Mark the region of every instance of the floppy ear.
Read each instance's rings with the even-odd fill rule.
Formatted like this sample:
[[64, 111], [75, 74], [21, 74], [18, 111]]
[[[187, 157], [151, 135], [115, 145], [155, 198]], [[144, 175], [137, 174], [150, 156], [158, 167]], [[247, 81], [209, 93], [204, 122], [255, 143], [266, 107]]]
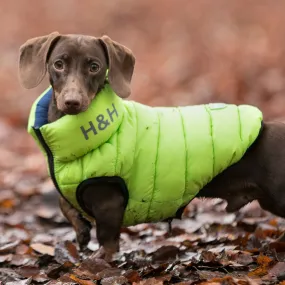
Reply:
[[45, 36], [30, 39], [20, 47], [19, 64], [19, 76], [21, 84], [27, 89], [30, 89], [38, 86], [43, 79], [46, 73], [46, 63], [50, 48], [54, 41], [60, 37], [60, 35], [57, 31]]
[[109, 82], [112, 88], [116, 94], [122, 98], [125, 98], [129, 96], [131, 92], [130, 85], [134, 69], [135, 62], [135, 58], [131, 50], [120, 44], [112, 40], [107, 36], [103, 36], [99, 39], [102, 44], [107, 54], [108, 58], [108, 63], [109, 67], [108, 76]]

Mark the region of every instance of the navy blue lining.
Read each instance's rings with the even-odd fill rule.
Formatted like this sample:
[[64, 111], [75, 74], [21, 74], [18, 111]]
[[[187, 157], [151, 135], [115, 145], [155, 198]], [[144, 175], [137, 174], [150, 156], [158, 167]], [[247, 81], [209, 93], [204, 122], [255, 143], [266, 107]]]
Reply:
[[45, 92], [45, 93], [41, 99], [38, 102], [36, 106], [35, 115], [35, 119], [34, 128], [38, 128], [37, 129], [48, 123], [48, 110], [50, 101], [52, 97], [52, 93], [53, 91], [51, 87]]

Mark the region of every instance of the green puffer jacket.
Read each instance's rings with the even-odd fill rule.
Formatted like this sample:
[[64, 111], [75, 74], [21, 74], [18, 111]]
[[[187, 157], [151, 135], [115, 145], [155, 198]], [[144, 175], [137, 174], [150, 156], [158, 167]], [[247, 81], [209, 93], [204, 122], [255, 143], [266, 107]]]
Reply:
[[81, 207], [76, 196], [78, 185], [83, 181], [93, 178], [118, 176], [124, 180], [128, 195], [128, 201], [124, 219], [125, 226], [146, 222], [154, 222], [175, 216], [177, 210], [191, 201], [203, 187], [226, 168], [240, 160], [248, 148], [256, 139], [260, 131], [262, 123], [262, 113], [255, 107], [244, 105], [213, 104], [184, 107], [150, 107], [131, 101], [121, 100], [108, 85], [98, 94], [86, 111], [75, 116], [67, 115], [52, 123], [47, 123], [47, 111], [52, 92], [50, 88], [45, 91], [32, 106], [28, 126], [28, 130], [37, 142], [47, 159], [49, 166], [49, 172], [58, 190], [72, 205], [88, 216]]

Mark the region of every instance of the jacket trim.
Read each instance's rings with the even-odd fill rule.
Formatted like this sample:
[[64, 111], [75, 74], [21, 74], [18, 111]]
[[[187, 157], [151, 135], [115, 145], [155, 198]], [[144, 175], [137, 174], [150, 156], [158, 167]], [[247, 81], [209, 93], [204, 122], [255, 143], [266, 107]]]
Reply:
[[55, 176], [54, 171], [54, 158], [52, 153], [50, 149], [45, 141], [41, 132], [40, 129], [33, 127], [33, 129], [38, 139], [45, 151], [47, 155], [49, 170], [51, 178], [54, 184], [54, 185], [60, 194], [64, 197], [61, 192]]
[[126, 208], [128, 203], [129, 197], [129, 192], [124, 180], [121, 177], [117, 176], [110, 176], [112, 177], [107, 176], [104, 176], [100, 177], [90, 178], [83, 181], [79, 184], [76, 190], [76, 198], [77, 202], [83, 211], [89, 216], [94, 218], [93, 214], [86, 206], [82, 199], [84, 190], [88, 186], [94, 185], [102, 183], [106, 183], [115, 184], [119, 185], [124, 198], [124, 207]]

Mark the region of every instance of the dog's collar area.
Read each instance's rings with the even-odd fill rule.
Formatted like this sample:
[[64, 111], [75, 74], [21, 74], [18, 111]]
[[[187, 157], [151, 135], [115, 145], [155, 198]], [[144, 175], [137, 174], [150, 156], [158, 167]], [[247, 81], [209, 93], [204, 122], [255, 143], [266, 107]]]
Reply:
[[[109, 84], [106, 84], [104, 88], [100, 91], [92, 102], [87, 110], [76, 115], [67, 115], [62, 117], [54, 122], [48, 123], [48, 109], [52, 94], [52, 88], [47, 89], [38, 99], [34, 104], [32, 108], [29, 120], [28, 131], [34, 135], [36, 130], [41, 133], [42, 137], [40, 144], [44, 141], [57, 159], [63, 161], [71, 161], [86, 154], [102, 145], [105, 142], [115, 133], [120, 126], [123, 119], [125, 109], [123, 100], [115, 94]], [[34, 137], [38, 141], [38, 135]]]

